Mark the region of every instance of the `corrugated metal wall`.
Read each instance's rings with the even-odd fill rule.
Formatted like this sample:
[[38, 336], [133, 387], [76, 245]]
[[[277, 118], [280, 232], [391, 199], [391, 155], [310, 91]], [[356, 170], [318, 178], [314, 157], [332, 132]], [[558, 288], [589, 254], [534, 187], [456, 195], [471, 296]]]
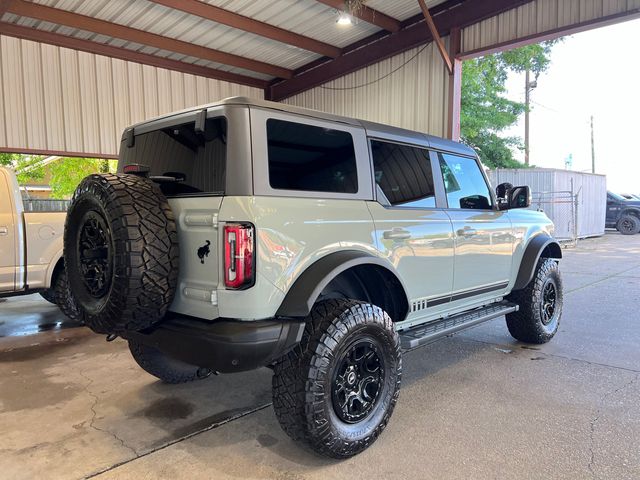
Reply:
[[0, 35], [0, 147], [21, 150], [40, 150], [111, 156], [116, 155], [121, 133], [126, 126], [154, 116], [236, 95], [263, 98], [263, 91], [259, 89], [68, 49]]
[[[497, 169], [489, 173], [491, 183], [495, 186], [503, 182], [508, 182], [514, 185], [528, 185], [531, 189], [533, 196], [532, 209], [542, 208], [556, 226], [556, 237], [563, 239], [582, 238], [604, 234], [606, 209], [606, 176], [586, 173], [553, 169], [531, 168], [529, 169]], [[577, 196], [577, 206], [573, 199], [572, 196]]]
[[[447, 136], [447, 110], [449, 79], [444, 63], [433, 43], [424, 47], [416, 48], [307, 91], [284, 100], [285, 103], [351, 117], [383, 123], [440, 136]], [[444, 39], [448, 44], [448, 36]]]
[[539, 34], [555, 29], [612, 15], [620, 14], [640, 8], [640, 0], [536, 0], [522, 6], [463, 29], [462, 36], [462, 52], [467, 52], [532, 35]]

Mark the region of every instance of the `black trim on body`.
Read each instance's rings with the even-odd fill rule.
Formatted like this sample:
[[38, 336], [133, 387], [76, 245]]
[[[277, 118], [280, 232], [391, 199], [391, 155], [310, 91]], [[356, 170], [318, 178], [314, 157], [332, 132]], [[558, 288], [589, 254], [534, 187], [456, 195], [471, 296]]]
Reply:
[[533, 278], [536, 266], [543, 252], [546, 248], [550, 247], [550, 251], [547, 257], [551, 258], [562, 259], [562, 253], [560, 245], [551, 237], [545, 234], [539, 234], [531, 239], [525, 249], [513, 290], [520, 290], [526, 287]]
[[304, 328], [304, 322], [288, 319], [277, 318], [268, 320], [246, 321], [223, 319], [208, 321], [172, 313], [155, 327], [139, 332], [127, 332], [126, 337], [157, 349], [169, 356], [195, 366], [208, 368], [219, 373], [229, 373], [250, 370], [269, 365], [300, 342]]
[[351, 250], [346, 250], [329, 254], [318, 260], [306, 269], [296, 280], [288, 292], [275, 315], [281, 317], [299, 318], [307, 316], [316, 301], [326, 286], [341, 273], [355, 266], [362, 265], [375, 265], [384, 268], [394, 275], [402, 287], [406, 295], [406, 288], [398, 275], [392, 270], [387, 262], [361, 251]]
[[453, 294], [427, 300], [427, 307], [432, 307], [474, 296], [505, 289], [508, 285], [508, 281], [498, 284], [464, 291]]

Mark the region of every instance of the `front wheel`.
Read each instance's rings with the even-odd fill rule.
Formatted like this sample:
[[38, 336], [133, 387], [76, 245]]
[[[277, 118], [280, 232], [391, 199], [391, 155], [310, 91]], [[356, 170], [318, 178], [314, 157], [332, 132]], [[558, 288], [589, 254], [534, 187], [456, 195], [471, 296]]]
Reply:
[[541, 258], [537, 264], [533, 279], [524, 289], [512, 293], [508, 299], [519, 305], [519, 311], [506, 315], [507, 326], [509, 331], [514, 338], [526, 343], [541, 344], [549, 342], [558, 331], [563, 305], [563, 293], [562, 282], [557, 261], [549, 258]]
[[321, 302], [314, 306], [308, 318], [302, 341], [295, 349], [277, 362], [274, 368], [273, 385], [273, 403], [276, 415], [284, 431], [294, 440], [304, 442], [318, 453], [335, 458], [347, 458], [359, 453], [371, 445], [386, 427], [399, 395], [402, 367], [399, 337], [389, 316], [380, 307], [353, 300], [330, 300]]

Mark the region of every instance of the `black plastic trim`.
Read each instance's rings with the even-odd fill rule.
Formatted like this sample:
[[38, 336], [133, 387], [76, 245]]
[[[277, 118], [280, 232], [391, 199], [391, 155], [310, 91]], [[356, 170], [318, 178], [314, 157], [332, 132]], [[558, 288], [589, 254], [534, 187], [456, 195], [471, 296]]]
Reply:
[[534, 276], [536, 266], [545, 248], [551, 245], [555, 246], [558, 253], [550, 256], [550, 258], [556, 258], [561, 259], [562, 255], [560, 246], [551, 236], [544, 234], [539, 234], [530, 240], [529, 244], [526, 246], [513, 290], [520, 290], [527, 286]]
[[458, 300], [475, 296], [507, 288], [509, 282], [505, 282], [499, 284], [468, 290], [454, 294], [435, 298], [427, 300], [427, 307], [432, 307]]
[[[392, 270], [387, 262], [361, 251], [351, 250], [347, 250], [329, 254], [315, 262], [304, 271], [289, 290], [275, 316], [297, 318], [306, 317], [322, 291], [338, 275], [352, 267], [359, 265], [377, 265], [389, 270], [398, 280], [406, 296], [407, 289], [398, 275]], [[407, 300], [407, 306], [411, 303]]]
[[250, 370], [269, 365], [275, 360], [283, 355], [300, 342], [304, 328], [304, 322], [291, 319], [276, 319], [253, 321], [244, 321], [225, 319], [206, 321], [172, 313], [155, 327], [141, 332], [128, 332], [126, 337], [156, 348], [171, 357], [196, 366], [205, 367], [217, 372], [226, 373]]

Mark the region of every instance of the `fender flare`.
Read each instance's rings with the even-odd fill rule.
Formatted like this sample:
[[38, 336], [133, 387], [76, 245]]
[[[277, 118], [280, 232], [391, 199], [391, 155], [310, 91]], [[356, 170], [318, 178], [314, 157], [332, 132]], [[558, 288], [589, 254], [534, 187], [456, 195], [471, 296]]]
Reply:
[[[319, 295], [328, 284], [341, 273], [355, 266], [362, 265], [374, 265], [382, 267], [394, 275], [403, 289], [405, 297], [407, 290], [400, 277], [390, 264], [382, 259], [361, 251], [347, 250], [328, 254], [312, 264], [298, 277], [290, 288], [276, 313], [276, 316], [298, 318], [307, 316], [310, 312]], [[409, 304], [409, 298], [406, 303]]]
[[46, 277], [45, 281], [47, 286], [44, 288], [51, 288], [53, 285], [54, 275], [56, 271], [58, 265], [63, 259], [63, 249], [61, 249], [52, 257], [48, 267], [47, 268]]
[[550, 246], [550, 254], [546, 257], [562, 259], [562, 251], [560, 246], [557, 241], [547, 234], [539, 234], [531, 239], [525, 249], [513, 289], [518, 290], [525, 288], [533, 278], [536, 266], [544, 250]]

